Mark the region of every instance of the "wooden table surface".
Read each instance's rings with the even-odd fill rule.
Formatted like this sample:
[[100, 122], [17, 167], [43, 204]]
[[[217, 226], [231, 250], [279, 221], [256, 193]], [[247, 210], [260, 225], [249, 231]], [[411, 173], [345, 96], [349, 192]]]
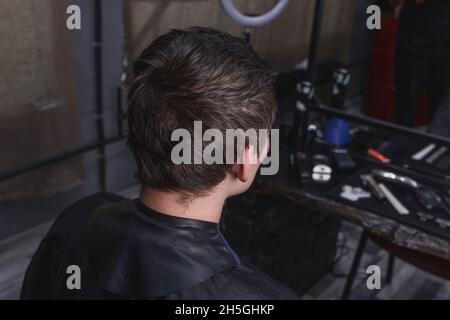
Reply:
[[337, 201], [310, 192], [306, 189], [293, 187], [276, 179], [263, 179], [255, 182], [255, 191], [260, 193], [280, 196], [305, 206], [314, 206], [340, 215], [342, 218], [366, 228], [370, 232], [389, 240], [396, 244], [407, 248], [416, 250], [450, 260], [450, 241], [436, 236], [389, 218]]

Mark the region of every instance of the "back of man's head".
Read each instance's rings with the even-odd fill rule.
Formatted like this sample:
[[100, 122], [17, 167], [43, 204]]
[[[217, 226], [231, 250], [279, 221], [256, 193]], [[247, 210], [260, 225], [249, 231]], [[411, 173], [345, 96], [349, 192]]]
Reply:
[[270, 129], [276, 110], [276, 104], [273, 89], [274, 73], [264, 60], [258, 56], [248, 44], [240, 38], [208, 28], [193, 27], [188, 30], [173, 30], [155, 40], [137, 59], [134, 66], [134, 78], [130, 88], [128, 103], [129, 131], [128, 144], [136, 159], [138, 171], [137, 175], [143, 185], [160, 190], [179, 192], [192, 195], [200, 195], [223, 181], [232, 168], [232, 164], [175, 164], [171, 158], [171, 152], [176, 143], [171, 140], [172, 131], [181, 128], [187, 129], [194, 138], [194, 121], [201, 121], [203, 130], [214, 128], [224, 133], [226, 129]]

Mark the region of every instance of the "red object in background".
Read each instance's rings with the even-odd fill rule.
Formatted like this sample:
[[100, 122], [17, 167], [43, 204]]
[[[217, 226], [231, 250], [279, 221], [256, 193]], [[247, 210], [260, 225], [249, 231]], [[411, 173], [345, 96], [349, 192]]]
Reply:
[[376, 159], [382, 163], [389, 163], [390, 161], [390, 159], [376, 150], [371, 148], [369, 148], [368, 151], [368, 155]]
[[[374, 32], [373, 46], [371, 58], [368, 70], [368, 81], [366, 95], [366, 104], [365, 113], [372, 117], [392, 122], [394, 120], [395, 100], [395, 86], [394, 73], [395, 61], [396, 37], [398, 26], [398, 21], [393, 14], [384, 12], [382, 15], [381, 24], [382, 28]], [[416, 121], [415, 125], [420, 126], [428, 123], [428, 101], [426, 91], [424, 89], [416, 109]]]

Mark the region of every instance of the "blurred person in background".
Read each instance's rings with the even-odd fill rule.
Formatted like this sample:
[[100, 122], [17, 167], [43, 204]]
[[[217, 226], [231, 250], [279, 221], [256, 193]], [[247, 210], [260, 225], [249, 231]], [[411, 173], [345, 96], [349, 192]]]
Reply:
[[[396, 99], [395, 122], [402, 125], [412, 127], [414, 123], [418, 101], [425, 88], [428, 94], [429, 118], [433, 119], [438, 109], [440, 115], [450, 115], [450, 106], [446, 97], [450, 89], [450, 0], [391, 0], [390, 2], [399, 19], [399, 27], [397, 37], [396, 62], [395, 71]], [[439, 121], [432, 120], [431, 132]]]

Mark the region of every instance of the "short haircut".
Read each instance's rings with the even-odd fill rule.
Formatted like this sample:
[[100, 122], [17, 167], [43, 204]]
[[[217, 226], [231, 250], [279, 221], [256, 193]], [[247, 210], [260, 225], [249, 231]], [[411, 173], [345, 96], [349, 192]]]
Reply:
[[128, 115], [129, 131], [128, 144], [136, 160], [137, 166], [137, 177], [143, 185], [160, 190], [179, 192], [193, 196], [205, 194], [224, 179], [233, 166], [229, 164], [174, 164], [171, 160], [171, 151], [176, 142], [171, 141], [171, 134], [176, 129], [185, 128], [193, 135], [194, 121], [202, 121], [203, 130], [214, 128], [223, 132], [227, 129], [270, 129], [277, 109], [273, 86], [275, 73], [261, 57], [242, 39], [210, 28], [192, 27], [187, 30], [172, 30], [168, 33], [157, 38], [141, 54], [134, 63], [134, 77], [131, 84], [128, 97]]

